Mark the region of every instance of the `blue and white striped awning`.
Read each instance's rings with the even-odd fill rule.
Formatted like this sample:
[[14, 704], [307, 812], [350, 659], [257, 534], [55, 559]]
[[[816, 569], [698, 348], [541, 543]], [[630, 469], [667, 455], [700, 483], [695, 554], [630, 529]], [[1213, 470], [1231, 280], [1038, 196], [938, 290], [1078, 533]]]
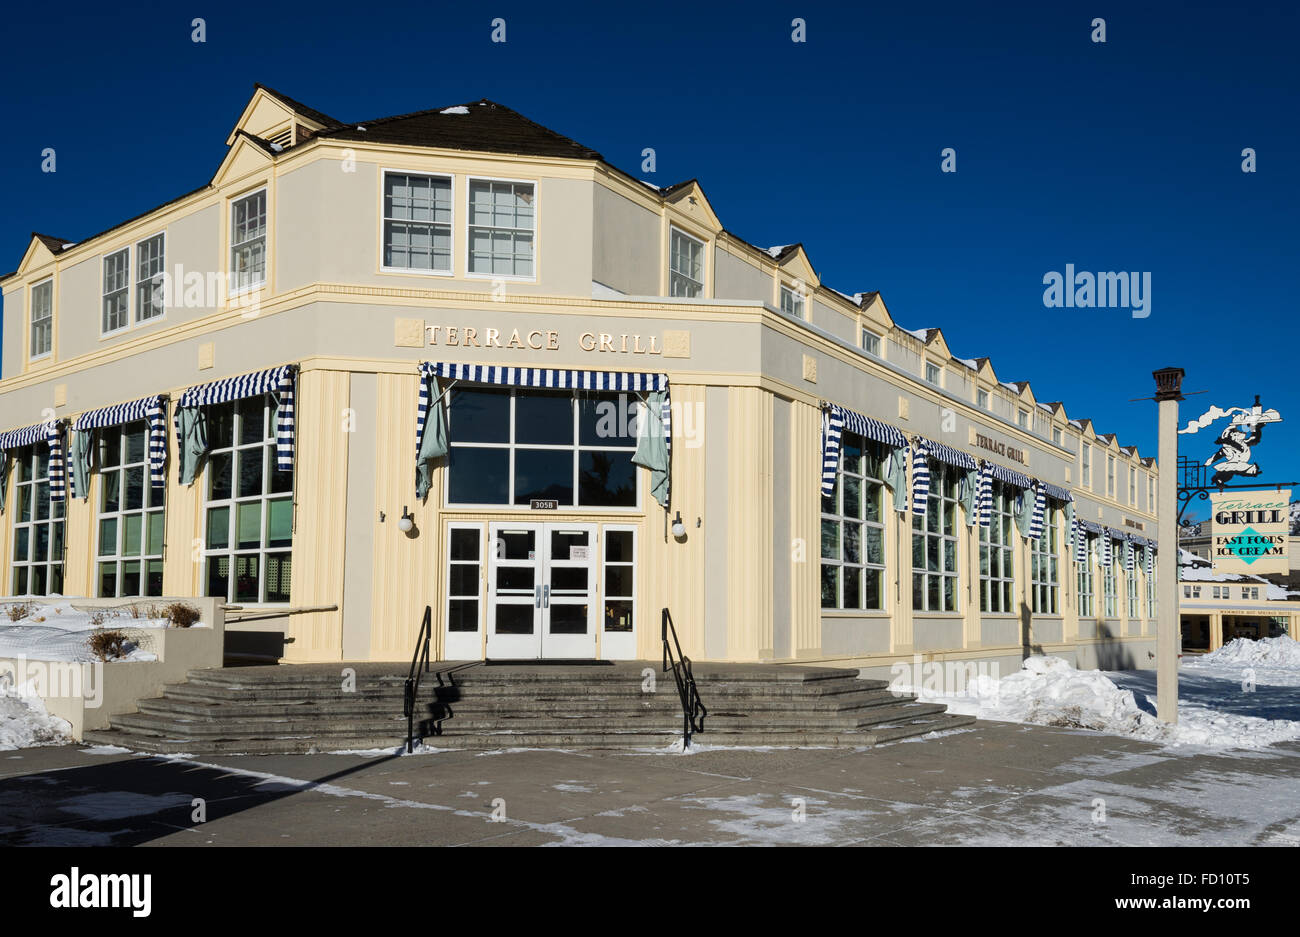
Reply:
[[297, 365], [288, 364], [267, 370], [224, 379], [192, 387], [185, 391], [176, 402], [174, 418], [178, 447], [184, 444], [180, 431], [179, 410], [219, 404], [269, 393], [278, 394], [277, 453], [277, 471], [289, 471], [293, 469], [295, 416], [295, 380]]
[[863, 437], [893, 448], [906, 448], [907, 441], [903, 433], [891, 425], [835, 404], [826, 404], [824, 408], [825, 422], [822, 444], [822, 478], [821, 487], [822, 495], [828, 497], [833, 490], [836, 475], [841, 461], [842, 435], [844, 431], [853, 432]]
[[[0, 433], [0, 453], [5, 453], [9, 450], [36, 444], [43, 441], [48, 445], [49, 453], [48, 473], [51, 503], [66, 501], [66, 488], [62, 441], [62, 425], [60, 421], [55, 420], [47, 423], [36, 424]], [[5, 469], [0, 464], [0, 472]]]
[[986, 461], [980, 466], [976, 494], [976, 509], [979, 526], [986, 528], [990, 527], [993, 497], [993, 464]]
[[912, 458], [912, 511], [914, 515], [925, 515], [930, 485], [930, 474], [928, 460], [932, 458], [936, 460], [961, 469], [976, 470], [979, 466], [975, 459], [965, 453], [943, 444], [919, 436], [913, 441]]
[[1088, 520], [1080, 518], [1077, 521], [1079, 527], [1091, 534], [1097, 536], [1102, 536], [1106, 529], [1103, 525]]
[[1033, 505], [1028, 535], [1031, 540], [1041, 540], [1045, 524], [1045, 517], [1047, 505], [1047, 493], [1041, 486], [1037, 485], [1030, 491], [1024, 492], [1023, 497], [1033, 496], [1035, 500]]
[[84, 413], [74, 420], [72, 428], [78, 432], [119, 425], [140, 420], [147, 420], [149, 425], [148, 446], [151, 484], [156, 488], [165, 485], [166, 440], [164, 399], [160, 394], [125, 403], [117, 404]]
[[989, 466], [991, 477], [996, 480], [1026, 490], [1031, 489], [1035, 483], [1029, 476], [984, 459], [984, 464]]
[[916, 442], [923, 445], [926, 449], [929, 457], [955, 467], [967, 470], [974, 470], [978, 468], [978, 464], [975, 458], [966, 453], [941, 443], [929, 440], [922, 437], [917, 437]]
[[1061, 502], [1066, 503], [1073, 502], [1073, 497], [1071, 492], [1064, 488], [1051, 483], [1039, 480], [1038, 484], [1045, 492], [1048, 497]]
[[419, 368], [422, 378], [417, 406], [416, 453], [420, 451], [429, 408], [431, 403], [427, 379], [432, 377], [455, 381], [517, 387], [637, 393], [662, 391], [666, 395], [660, 415], [664, 429], [667, 448], [670, 454], [672, 434], [668, 376], [664, 373], [570, 370], [481, 365], [444, 362], [421, 362]]

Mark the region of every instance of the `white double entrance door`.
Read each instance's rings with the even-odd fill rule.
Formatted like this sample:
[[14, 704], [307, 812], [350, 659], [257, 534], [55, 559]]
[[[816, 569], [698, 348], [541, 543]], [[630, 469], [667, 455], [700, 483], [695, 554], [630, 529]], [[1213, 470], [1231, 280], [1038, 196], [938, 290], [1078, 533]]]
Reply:
[[501, 522], [490, 524], [487, 557], [487, 655], [488, 659], [595, 658], [597, 629], [600, 623], [597, 583], [599, 557], [597, 525], [577, 523], [527, 523]]

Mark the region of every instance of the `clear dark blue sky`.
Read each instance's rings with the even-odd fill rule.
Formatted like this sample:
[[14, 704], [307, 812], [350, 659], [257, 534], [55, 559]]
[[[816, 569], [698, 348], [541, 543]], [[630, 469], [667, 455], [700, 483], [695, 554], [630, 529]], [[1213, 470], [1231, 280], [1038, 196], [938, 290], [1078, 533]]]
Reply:
[[[959, 357], [990, 356], [1003, 380], [1031, 380], [1035, 393], [1154, 455], [1154, 404], [1128, 402], [1152, 391], [1151, 369], [1172, 363], [1187, 368], [1187, 389], [1211, 391], [1183, 405], [1248, 405], [1256, 392], [1288, 418], [1257, 451], [1268, 481], [1300, 476], [1300, 417], [1295, 364], [1300, 142], [1296, 124], [1300, 21], [1295, 4], [950, 3], [833, 6], [810, 3], [562, 5], [386, 4], [323, 1], [308, 7], [259, 3], [244, 17], [217, 4], [25, 4], [13, 10], [0, 68], [5, 131], [0, 153], [0, 270], [14, 270], [33, 230], [78, 240], [207, 182], [224, 154], [224, 139], [258, 80], [344, 120], [358, 120], [490, 97], [596, 149], [621, 168], [637, 173], [644, 146], [658, 151], [657, 185], [697, 176], [728, 229], [762, 246], [803, 240], [824, 282], [845, 292], [879, 289], [905, 327], [941, 326]], [[1070, 264], [1085, 271], [1150, 271], [1153, 314], [1140, 321], [1117, 309], [1044, 309], [1042, 275]], [[207, 15], [207, 43], [190, 42], [190, 19]], [[938, 171], [943, 147], [957, 149], [957, 174]], [[507, 43], [489, 41], [493, 16], [507, 19]], [[57, 149], [57, 174], [39, 172], [44, 147]], [[1258, 151], [1258, 173], [1241, 172], [1242, 148]], [[1091, 20], [1107, 19], [1107, 43], [1090, 42]], [[807, 21], [807, 43], [791, 42], [791, 19]], [[1212, 440], [1201, 434], [1189, 449], [1208, 456]]]

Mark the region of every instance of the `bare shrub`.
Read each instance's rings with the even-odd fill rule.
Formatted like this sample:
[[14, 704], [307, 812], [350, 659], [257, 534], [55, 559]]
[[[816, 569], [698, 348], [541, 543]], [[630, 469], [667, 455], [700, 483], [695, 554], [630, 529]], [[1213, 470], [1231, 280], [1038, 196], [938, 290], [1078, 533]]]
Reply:
[[35, 604], [31, 602], [20, 602], [9, 604], [5, 611], [10, 621], [15, 622], [19, 621], [29, 616], [35, 608]]
[[87, 642], [90, 649], [100, 661], [107, 661], [119, 659], [126, 655], [126, 649], [127, 637], [123, 632], [115, 630], [99, 630], [94, 632], [88, 637]]
[[182, 628], [188, 628], [200, 621], [201, 615], [200, 610], [193, 606], [179, 602], [170, 604], [163, 609], [163, 614], [159, 616], [167, 618], [173, 627]]

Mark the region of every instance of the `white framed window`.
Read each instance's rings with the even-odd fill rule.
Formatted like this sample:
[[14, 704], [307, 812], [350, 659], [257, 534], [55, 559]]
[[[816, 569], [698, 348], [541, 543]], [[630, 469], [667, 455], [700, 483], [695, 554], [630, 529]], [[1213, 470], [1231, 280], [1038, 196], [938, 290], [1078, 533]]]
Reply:
[[1059, 576], [1060, 546], [1057, 509], [1048, 507], [1043, 532], [1038, 540], [1030, 539], [1031, 573], [1031, 584], [1033, 613], [1043, 615], [1055, 615], [1059, 613]]
[[1018, 412], [1018, 416], [1017, 421], [1019, 426], [1028, 430], [1030, 414], [1028, 410], [1020, 409]]
[[1078, 612], [1080, 618], [1095, 618], [1094, 579], [1095, 538], [1091, 536], [1084, 536], [1085, 554], [1082, 563], [1077, 564], [1077, 578]]
[[978, 389], [976, 395], [977, 408], [984, 410], [990, 410], [990, 396], [988, 391], [983, 389]]
[[1128, 471], [1128, 504], [1137, 505], [1137, 473], [1135, 468], [1130, 467]]
[[[1254, 600], [1259, 600], [1259, 587], [1255, 586], [1250, 587], [1243, 587], [1242, 591], [1243, 595], [1243, 599]], [[1229, 590], [1225, 587], [1225, 593]]]
[[1052, 440], [1055, 445], [1060, 446], [1062, 445], [1062, 431], [1060, 427], [1053, 427], [1052, 432]]
[[208, 407], [207, 430], [210, 449], [204, 466], [205, 570], [205, 595], [223, 597], [232, 602], [284, 604], [290, 601], [294, 518], [293, 472], [277, 470], [275, 407], [265, 395]]
[[1156, 475], [1147, 474], [1146, 479], [1148, 498], [1148, 512], [1154, 514], [1156, 509]]
[[63, 594], [64, 590], [64, 564], [65, 502], [50, 502], [49, 465], [48, 447], [43, 443], [17, 449], [12, 453], [15, 464], [12, 478], [14, 485], [12, 531], [11, 596]]
[[634, 629], [635, 618], [636, 574], [636, 529], [629, 526], [606, 525], [601, 529], [604, 541], [603, 560], [603, 630], [605, 634], [631, 635]]
[[1112, 561], [1110, 566], [1103, 567], [1104, 618], [1118, 618], [1118, 579], [1121, 560], [1112, 542]]
[[99, 478], [96, 569], [97, 597], [161, 596], [163, 583], [163, 548], [165, 532], [164, 489], [151, 486], [148, 468], [148, 427], [144, 420], [97, 430], [96, 465]]
[[981, 611], [994, 614], [1013, 613], [1014, 555], [1013, 513], [1014, 497], [1004, 483], [994, 480], [993, 485], [991, 519], [989, 527], [979, 526], [981, 588], [980, 595]]
[[230, 292], [235, 293], [259, 287], [266, 283], [267, 269], [267, 217], [266, 190], [262, 189], [241, 198], [233, 200], [231, 204], [231, 225]]
[[453, 182], [451, 176], [384, 170], [382, 217], [383, 233], [382, 268], [386, 270], [449, 274], [452, 270], [453, 242]]
[[481, 589], [484, 538], [482, 524], [450, 523], [448, 533], [448, 577], [446, 593], [446, 611], [447, 631], [453, 634], [476, 633], [480, 630]]
[[1183, 591], [1185, 598], [1192, 598], [1199, 599], [1201, 596], [1201, 589], [1200, 585], [1194, 586], [1185, 585]]
[[468, 274], [474, 276], [532, 279], [535, 275], [536, 188], [533, 182], [470, 178], [469, 182], [468, 217]]
[[1108, 497], [1116, 498], [1116, 473], [1115, 458], [1111, 455], [1107, 455], [1107, 467], [1106, 492]]
[[669, 296], [693, 298], [702, 297], [704, 290], [704, 243], [673, 226], [670, 230], [670, 263]]
[[632, 394], [469, 386], [452, 389], [450, 398], [446, 493], [446, 504], [529, 507], [532, 500], [553, 500], [564, 506], [587, 508], [636, 508], [639, 503], [638, 475], [631, 459], [635, 448], [640, 406]]
[[944, 464], [932, 462], [930, 468], [931, 479], [926, 513], [923, 518], [913, 517], [912, 559], [913, 577], [913, 609], [920, 611], [954, 612], [958, 610], [958, 533], [960, 526], [956, 472]]
[[863, 350], [869, 354], [880, 358], [881, 341], [880, 336], [865, 327], [861, 331], [861, 342]]
[[136, 248], [136, 322], [139, 323], [162, 317], [165, 313], [163, 288], [165, 264], [165, 233], [160, 233], [137, 243]]
[[30, 319], [31, 325], [29, 355], [31, 359], [41, 358], [52, 353], [53, 278], [31, 287], [31, 302]]
[[1091, 478], [1092, 448], [1089, 443], [1083, 442], [1081, 449], [1081, 482], [1083, 486], [1091, 488]]
[[851, 432], [843, 432], [841, 460], [831, 495], [822, 497], [821, 518], [821, 607], [825, 609], [855, 609], [880, 610], [884, 608], [884, 517], [883, 454], [877, 444]]
[[1126, 580], [1128, 607], [1128, 618], [1132, 620], [1140, 619], [1139, 594], [1136, 570], [1126, 572]]
[[805, 316], [805, 307], [804, 294], [795, 288], [782, 284], [780, 288], [780, 308], [784, 313], [803, 320]]
[[130, 248], [124, 248], [103, 257], [103, 287], [101, 333], [107, 334], [126, 328], [130, 323], [129, 315], [130, 295]]
[[924, 372], [926, 381], [936, 386], [941, 386], [942, 382], [942, 375], [941, 368], [935, 363], [926, 361]]

